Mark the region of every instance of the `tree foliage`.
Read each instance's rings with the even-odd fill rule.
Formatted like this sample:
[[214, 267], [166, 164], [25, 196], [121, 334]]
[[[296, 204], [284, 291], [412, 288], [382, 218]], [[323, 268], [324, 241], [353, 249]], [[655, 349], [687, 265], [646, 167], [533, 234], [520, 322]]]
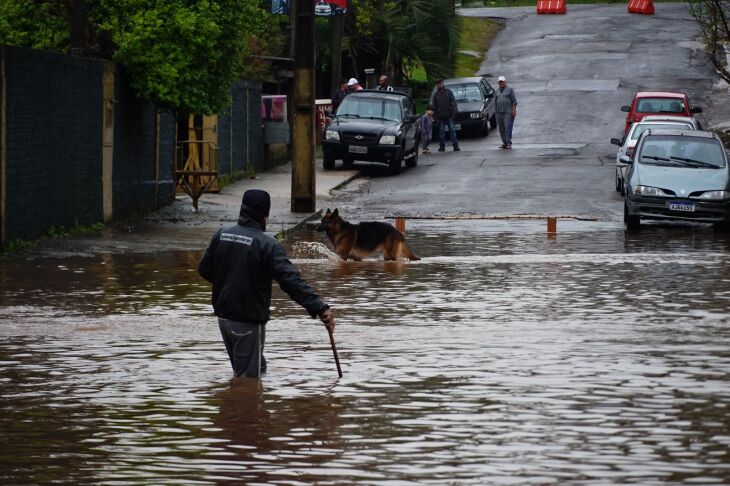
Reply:
[[730, 82], [730, 68], [723, 59], [726, 49], [730, 48], [730, 0], [686, 0], [691, 14], [698, 24], [708, 57], [715, 66], [720, 74], [726, 81]]
[[[452, 76], [454, 71], [456, 52], [459, 41], [459, 20], [455, 12], [452, 0], [352, 0], [352, 9], [355, 15], [355, 21], [351, 24], [349, 38], [346, 47], [354, 61], [356, 68], [375, 67], [393, 74], [397, 80], [407, 73], [408, 67], [414, 64], [422, 64], [429, 79]], [[376, 61], [377, 65], [364, 66], [361, 61], [366, 60], [371, 64]]]
[[[245, 75], [255, 73], [259, 66], [252, 62], [254, 54], [264, 53], [267, 45], [266, 39], [273, 36], [276, 29], [276, 20], [260, 7], [259, 0], [87, 0], [90, 44], [102, 36], [97, 33], [106, 33], [110, 41], [110, 49], [98, 48], [96, 52], [110, 52], [112, 58], [123, 65], [130, 76], [132, 85], [141, 97], [151, 100], [161, 107], [169, 107], [192, 113], [209, 113], [217, 111], [228, 103], [231, 83]], [[64, 51], [68, 48], [68, 7], [62, 2], [41, 2], [34, 0], [0, 0], [0, 43]]]

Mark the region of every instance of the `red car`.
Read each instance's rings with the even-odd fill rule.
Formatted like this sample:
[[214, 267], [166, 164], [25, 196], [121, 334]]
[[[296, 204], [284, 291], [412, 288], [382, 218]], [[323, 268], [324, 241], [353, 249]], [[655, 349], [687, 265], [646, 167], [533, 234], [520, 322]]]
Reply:
[[702, 112], [702, 107], [696, 107], [692, 108], [689, 99], [685, 93], [677, 92], [648, 92], [637, 92], [630, 106], [622, 106], [621, 110], [628, 113], [625, 126], [625, 136], [628, 132], [632, 123], [637, 122], [642, 120], [644, 116], [660, 114], [667, 115], [692, 117], [693, 114]]

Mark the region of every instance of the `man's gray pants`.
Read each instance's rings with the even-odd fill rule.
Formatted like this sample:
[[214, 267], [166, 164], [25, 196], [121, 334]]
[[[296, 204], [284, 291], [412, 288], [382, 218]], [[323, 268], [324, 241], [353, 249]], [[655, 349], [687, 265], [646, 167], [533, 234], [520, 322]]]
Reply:
[[233, 371], [235, 376], [252, 377], [257, 377], [266, 371], [266, 361], [263, 356], [263, 352], [265, 340], [265, 325], [239, 322], [219, 317], [218, 319], [220, 331], [229, 356]]
[[512, 122], [512, 113], [495, 113], [496, 118], [500, 136], [504, 145], [508, 145], [512, 143], [511, 140], [511, 135], [509, 132], [509, 128]]

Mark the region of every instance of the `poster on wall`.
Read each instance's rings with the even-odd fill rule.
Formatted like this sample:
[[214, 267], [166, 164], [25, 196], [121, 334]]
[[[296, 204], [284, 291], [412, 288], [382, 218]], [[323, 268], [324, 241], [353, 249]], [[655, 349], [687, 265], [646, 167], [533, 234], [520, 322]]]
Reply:
[[315, 0], [314, 9], [315, 16], [325, 16], [344, 15], [347, 11], [347, 0]]

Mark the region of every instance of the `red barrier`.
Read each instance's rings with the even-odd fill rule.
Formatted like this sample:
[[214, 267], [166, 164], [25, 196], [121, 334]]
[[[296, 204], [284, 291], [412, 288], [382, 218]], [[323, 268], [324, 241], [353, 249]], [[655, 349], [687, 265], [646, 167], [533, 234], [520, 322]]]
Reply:
[[565, 14], [567, 11], [566, 0], [537, 0], [537, 14]]
[[628, 13], [635, 13], [647, 15], [652, 15], [656, 12], [652, 0], [629, 0], [628, 7]]

